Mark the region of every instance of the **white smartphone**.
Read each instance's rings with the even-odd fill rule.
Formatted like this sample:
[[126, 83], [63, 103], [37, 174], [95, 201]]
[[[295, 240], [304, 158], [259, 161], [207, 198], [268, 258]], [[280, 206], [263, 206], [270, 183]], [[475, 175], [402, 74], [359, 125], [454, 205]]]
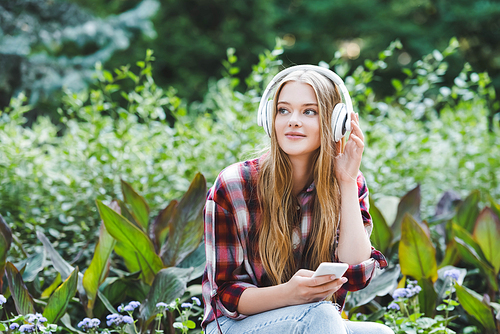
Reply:
[[348, 264], [344, 263], [322, 262], [318, 267], [314, 273], [312, 277], [322, 276], [327, 275], [335, 275], [337, 279], [338, 278], [342, 277], [348, 268]]

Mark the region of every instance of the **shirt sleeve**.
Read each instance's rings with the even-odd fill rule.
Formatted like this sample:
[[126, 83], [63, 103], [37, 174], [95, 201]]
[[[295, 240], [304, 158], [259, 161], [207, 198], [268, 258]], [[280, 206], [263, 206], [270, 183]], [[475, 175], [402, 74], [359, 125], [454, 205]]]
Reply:
[[[371, 258], [359, 264], [349, 266], [349, 267], [344, 276], [349, 280], [341, 287], [349, 291], [354, 291], [362, 289], [368, 285], [372, 277], [376, 267], [383, 268], [387, 267], [387, 262], [383, 254], [379, 251], [372, 247], [371, 252]], [[370, 237], [373, 227], [372, 219], [369, 213], [369, 200], [368, 196], [369, 194], [365, 179], [362, 173], [359, 172], [357, 179], [359, 203], [363, 222], [366, 234]]]
[[245, 268], [244, 262], [244, 248], [241, 242], [241, 237], [242, 233], [238, 229], [232, 209], [231, 201], [227, 197], [231, 196], [225, 190], [220, 188], [217, 190], [213, 188], [209, 194], [205, 208], [204, 216], [205, 220], [205, 234], [207, 258], [207, 264], [210, 268], [208, 278], [211, 288], [211, 298], [215, 298], [218, 310], [212, 310], [215, 312], [234, 319], [241, 319], [245, 317], [237, 312], [237, 306], [241, 295], [246, 288], [255, 286], [252, 281]]

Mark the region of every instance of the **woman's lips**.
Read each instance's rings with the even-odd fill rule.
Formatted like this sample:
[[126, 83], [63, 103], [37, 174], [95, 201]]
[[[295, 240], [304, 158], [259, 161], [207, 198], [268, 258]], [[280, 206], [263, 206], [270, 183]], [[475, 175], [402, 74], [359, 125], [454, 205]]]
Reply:
[[292, 132], [290, 133], [285, 133], [285, 136], [289, 139], [301, 139], [306, 137], [305, 135], [301, 133]]

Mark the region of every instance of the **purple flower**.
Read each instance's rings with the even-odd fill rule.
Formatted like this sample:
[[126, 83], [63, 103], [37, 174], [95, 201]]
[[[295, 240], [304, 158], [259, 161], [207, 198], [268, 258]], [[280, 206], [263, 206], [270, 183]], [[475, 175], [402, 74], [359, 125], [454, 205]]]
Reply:
[[190, 303], [182, 303], [181, 306], [181, 308], [192, 308], [193, 305]]
[[98, 328], [100, 324], [100, 320], [96, 318], [91, 319], [89, 318], [84, 318], [77, 326], [81, 328], [85, 331]]
[[118, 307], [118, 312], [122, 312], [123, 308], [123, 306], [121, 305], [119, 306]]
[[22, 333], [31, 333], [35, 331], [35, 325], [31, 324], [25, 324], [21, 326], [20, 325], [19, 331]]
[[0, 294], [0, 306], [6, 303], [7, 300], [6, 299], [3, 295]]
[[397, 300], [395, 299], [403, 298], [407, 297], [407, 289], [403, 288], [399, 288], [394, 291], [392, 295], [393, 299]]
[[456, 269], [451, 269], [444, 272], [444, 278], [449, 277], [456, 281], [459, 279], [460, 275], [460, 270]]
[[128, 324], [132, 324], [134, 322], [132, 317], [128, 316], [123, 316], [122, 320], [124, 324], [125, 323]]
[[411, 288], [409, 287], [406, 288], [406, 293], [407, 293], [406, 297], [409, 298], [413, 297], [421, 291], [421, 287], [419, 286], [414, 286], [416, 287], [411, 286]]
[[194, 303], [195, 304], [199, 306], [201, 305], [201, 303], [199, 299], [200, 298], [194, 297], [191, 298]]
[[394, 310], [399, 311], [400, 309], [399, 305], [397, 303], [391, 302], [388, 306], [387, 308], [389, 309], [393, 309]]
[[15, 330], [19, 328], [19, 324], [15, 323], [12, 323], [9, 327], [11, 330]]
[[136, 301], [132, 301], [130, 302], [129, 302], [128, 306], [132, 307], [134, 309], [140, 306], [141, 304], [140, 302]]

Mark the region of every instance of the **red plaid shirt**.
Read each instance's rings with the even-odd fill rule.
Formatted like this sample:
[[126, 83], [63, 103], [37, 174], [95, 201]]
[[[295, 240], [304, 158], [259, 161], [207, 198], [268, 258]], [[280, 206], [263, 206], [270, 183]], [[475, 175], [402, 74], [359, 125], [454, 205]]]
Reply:
[[[263, 287], [272, 285], [259, 258], [257, 228], [260, 217], [260, 208], [256, 192], [259, 169], [259, 158], [229, 166], [220, 173], [213, 186], [209, 191], [204, 212], [206, 256], [207, 260], [202, 285], [202, 289], [205, 308], [202, 328], [215, 319], [212, 301], [213, 297], [217, 308], [217, 317], [224, 315], [238, 320], [246, 317], [236, 311], [241, 293], [248, 287]], [[383, 255], [378, 251], [372, 248], [371, 258], [358, 265], [351, 265], [345, 274], [348, 280], [335, 294], [337, 302], [342, 308], [347, 292], [362, 289], [369, 283], [376, 266], [385, 267], [387, 263]], [[298, 195], [301, 213], [301, 223], [294, 233], [293, 239], [295, 257], [300, 260], [302, 252], [307, 242], [312, 220], [312, 205], [311, 200], [315, 191], [314, 183]], [[368, 211], [368, 189], [364, 178], [360, 171], [357, 179], [360, 208], [366, 233], [371, 234], [372, 226], [371, 216]], [[297, 269], [308, 268], [307, 264], [301, 263]], [[336, 256], [332, 253], [332, 261], [336, 261]]]

